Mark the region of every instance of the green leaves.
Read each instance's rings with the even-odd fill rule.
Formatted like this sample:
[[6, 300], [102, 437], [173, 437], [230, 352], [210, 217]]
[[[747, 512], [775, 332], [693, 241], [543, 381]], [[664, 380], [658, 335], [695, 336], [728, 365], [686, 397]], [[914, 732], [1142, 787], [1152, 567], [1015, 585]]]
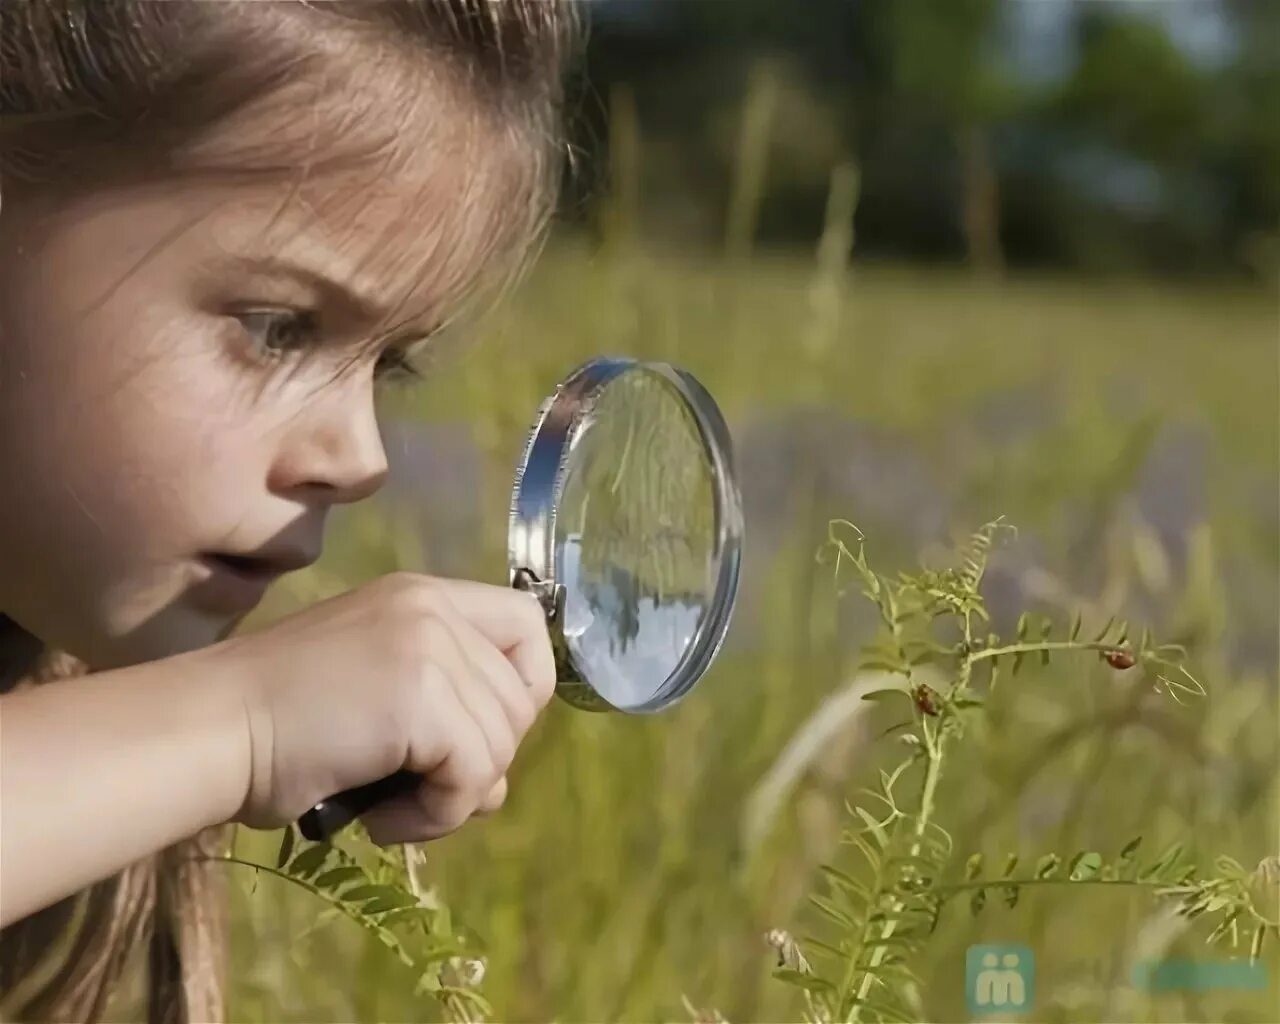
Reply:
[[785, 983], [822, 995], [834, 995], [836, 991], [835, 985], [814, 975], [789, 968], [776, 968], [773, 973], [773, 977]]
[[366, 884], [348, 890], [344, 895], [345, 899], [358, 902], [383, 897], [389, 894], [394, 894], [400, 891], [390, 886]]
[[[463, 942], [452, 933], [448, 910], [433, 899], [421, 899], [398, 881], [407, 868], [387, 851], [377, 850], [378, 863], [370, 870], [349, 851], [327, 841], [299, 847], [293, 825], [284, 832], [274, 868], [230, 857], [218, 858], [277, 875], [303, 888], [364, 929], [404, 965], [419, 973], [416, 991], [430, 993], [443, 1004], [451, 1020], [476, 1020], [492, 1012], [487, 1002], [473, 986], [483, 974], [483, 960], [468, 959]], [[410, 926], [410, 931], [397, 931], [393, 926]]]
[[[863, 544], [864, 536], [857, 526], [846, 520], [831, 520], [828, 525], [828, 539], [826, 549], [819, 552], [820, 561], [827, 549], [835, 551], [835, 580], [838, 587], [840, 570], [844, 562], [849, 562], [857, 572], [863, 583], [864, 592], [869, 599], [880, 605], [883, 586], [879, 577], [871, 570], [866, 561]], [[850, 548], [844, 537], [850, 534], [854, 547]]]
[[413, 894], [392, 886], [374, 885], [370, 886], [366, 885], [355, 888], [345, 893], [342, 898], [351, 902], [362, 901], [361, 912], [368, 914], [377, 914], [405, 907], [412, 907], [418, 905], [418, 900]]
[[[895, 699], [897, 692], [910, 696], [910, 689], [917, 688], [920, 681], [912, 672], [927, 663], [954, 668], [960, 653], [954, 643], [943, 643], [933, 634], [934, 620], [940, 616], [951, 616], [961, 621], [967, 634], [973, 621], [989, 619], [979, 589], [996, 533], [1003, 525], [998, 518], [977, 530], [957, 552], [959, 568], [925, 569], [915, 574], [900, 572], [895, 580], [873, 573], [865, 557], [863, 533], [845, 519], [829, 522], [827, 550], [835, 550], [836, 575], [847, 561], [862, 579], [864, 594], [877, 605], [882, 623], [881, 631], [860, 653], [859, 670], [880, 671], [903, 676], [911, 682], [907, 690], [891, 688], [866, 695], [867, 700]], [[964, 701], [946, 704], [948, 711], [979, 707], [980, 701], [971, 694], [949, 694]]]
[[833, 885], [840, 887], [853, 896], [864, 900], [868, 898], [869, 894], [865, 886], [858, 882], [848, 874], [831, 865], [820, 865], [819, 869]]
[[283, 869], [291, 857], [295, 839], [295, 833], [294, 826], [291, 825], [285, 829], [281, 845], [278, 852], [275, 866]]
[[[1100, 852], [1084, 850], [1076, 852], [1067, 863], [1065, 877], [1060, 874], [1063, 864], [1062, 859], [1057, 853], [1047, 853], [1037, 859], [1029, 879], [1014, 879], [1013, 874], [1020, 859], [1015, 853], [1007, 856], [1000, 878], [1010, 880], [1010, 887], [1015, 887], [1026, 881], [1059, 881], [1064, 883], [1092, 881], [1121, 881], [1125, 865], [1130, 864], [1140, 842], [1140, 837], [1127, 842], [1115, 864], [1107, 864]], [[1179, 872], [1186, 870], [1176, 864], [1180, 846], [1170, 848], [1154, 865], [1145, 872], [1142, 880], [1152, 880], [1169, 871], [1170, 866], [1176, 866]], [[966, 882], [981, 880], [983, 861], [982, 854], [974, 854], [967, 860], [965, 875]], [[1011, 907], [1016, 898], [1009, 902]]]
[[972, 534], [967, 543], [960, 551], [960, 558], [962, 566], [959, 576], [960, 581], [968, 593], [976, 595], [987, 566], [989, 557], [997, 531], [1002, 528], [1017, 532], [1012, 526], [1003, 523], [1003, 515], [985, 524]]
[[304, 849], [294, 857], [287, 867], [288, 872], [296, 878], [309, 878], [320, 869], [333, 851], [333, 847], [327, 843], [318, 843]]
[[1138, 836], [1126, 843], [1121, 850], [1116, 863], [1116, 877], [1122, 879], [1133, 879], [1136, 875], [1136, 854], [1142, 842], [1142, 837]]
[[[936, 928], [941, 902], [932, 891], [951, 849], [951, 837], [937, 825], [905, 814], [898, 808], [893, 788], [911, 763], [907, 760], [890, 772], [880, 771], [881, 793], [870, 793], [890, 809], [881, 820], [863, 807], [845, 805], [858, 827], [845, 830], [841, 841], [858, 849], [864, 876], [856, 878], [844, 869], [828, 864], [820, 869], [829, 893], [810, 895], [809, 902], [836, 933], [830, 940], [808, 939], [810, 947], [836, 962], [838, 974], [826, 979], [790, 961], [779, 965], [799, 972], [776, 977], [803, 989], [812, 1000], [810, 1020], [866, 1019], [857, 1015], [869, 1012], [874, 1019], [915, 1019], [899, 1005], [902, 986], [914, 979], [908, 964], [926, 937]], [[873, 992], [879, 1010], [871, 1008]]]
[[1056, 873], [1061, 864], [1061, 859], [1056, 853], [1050, 853], [1044, 855], [1037, 860], [1033, 876], [1037, 879], [1048, 879], [1053, 877]]
[[867, 825], [867, 831], [871, 832], [882, 849], [888, 846], [889, 842], [888, 836], [882, 824], [878, 820], [862, 807], [853, 808], [857, 816]]
[[1230, 931], [1235, 932], [1237, 925], [1237, 920], [1243, 912], [1244, 907], [1236, 907], [1226, 914], [1208, 935], [1206, 943], [1211, 944], [1221, 939]]
[[316, 887], [322, 889], [335, 889], [347, 882], [366, 877], [360, 868], [352, 866], [341, 866], [325, 872], [315, 879]]
[[[1020, 893], [1020, 887], [1015, 884], [1003, 887], [1002, 891], [1005, 904], [1011, 909], [1017, 905]], [[1010, 854], [1007, 858], [1002, 874], [1004, 878], [1009, 878], [1013, 873], [1018, 863], [1019, 859], [1016, 854]]]
[[1063, 860], [1056, 852], [1039, 856], [1030, 877], [1013, 875], [1020, 859], [1012, 853], [1006, 858], [1001, 879], [983, 877], [984, 857], [976, 852], [967, 859], [962, 882], [934, 886], [930, 892], [918, 894], [923, 902], [933, 900], [936, 908], [954, 892], [968, 892], [970, 913], [977, 915], [986, 907], [989, 889], [1000, 888], [1007, 906], [1016, 907], [1022, 887], [1032, 884], [1097, 884], [1147, 887], [1158, 897], [1174, 901], [1178, 915], [1188, 919], [1214, 919], [1214, 924], [1206, 929], [1205, 943], [1227, 942], [1234, 950], [1247, 934], [1252, 957], [1258, 956], [1269, 930], [1280, 934], [1280, 923], [1267, 916], [1275, 897], [1259, 899], [1258, 885], [1269, 893], [1266, 882], [1274, 886], [1277, 864], [1267, 858], [1252, 872], [1225, 854], [1214, 859], [1215, 874], [1199, 878], [1194, 864], [1185, 859], [1183, 843], [1175, 841], [1139, 873], [1134, 862], [1143, 837], [1136, 837], [1126, 842], [1115, 859], [1108, 863], [1098, 851], [1082, 850], [1071, 856], [1063, 873]]
[[[903, 689], [893, 688], [885, 688], [874, 690], [862, 695], [861, 699], [865, 701], [887, 702], [892, 700], [896, 697], [900, 697], [906, 700], [910, 705], [911, 699], [909, 693]], [[862, 667], [867, 667], [865, 662]]]
[[1139, 872], [1138, 879], [1145, 882], [1152, 881], [1175, 881], [1184, 848], [1182, 841], [1176, 841], [1167, 847], [1159, 857], [1145, 869]]
[[1250, 962], [1255, 964], [1261, 955], [1264, 944], [1267, 929], [1265, 925], [1260, 923], [1254, 930], [1250, 946]]
[[826, 916], [833, 921], [845, 928], [852, 930], [858, 928], [858, 922], [851, 913], [844, 911], [832, 901], [811, 893], [808, 900]]
[[[942, 879], [952, 854], [951, 837], [935, 822], [935, 788], [948, 745], [964, 736], [972, 715], [983, 714], [999, 670], [1010, 665], [1015, 676], [1027, 662], [1047, 666], [1052, 657], [1083, 654], [1121, 669], [1142, 664], [1174, 696], [1205, 691], [1174, 659], [1182, 649], [1155, 645], [1144, 628], [1136, 652], [1129, 646], [1129, 623], [1113, 618], [1087, 631], [1077, 610], [1065, 631], [1044, 615], [1022, 613], [1007, 644], [993, 632], [980, 590], [997, 534], [1005, 526], [999, 518], [978, 529], [958, 548], [953, 566], [880, 576], [867, 563], [862, 532], [846, 521], [833, 521], [828, 528], [828, 546], [836, 552], [836, 577], [846, 562], [854, 569], [880, 616], [880, 630], [860, 654], [860, 668], [900, 675], [901, 685], [882, 685], [861, 699], [900, 707], [904, 699], [911, 704], [911, 720], [881, 733], [911, 747], [911, 756], [890, 775], [880, 772], [881, 792], [864, 790], [886, 807], [846, 807], [856, 823], [840, 837], [862, 855], [853, 874], [828, 864], [821, 869], [827, 891], [810, 896], [810, 904], [835, 934], [813, 946], [841, 966], [831, 979], [787, 962], [777, 977], [805, 991], [812, 1020], [918, 1019], [919, 1008], [908, 999], [911, 957], [937, 926], [942, 907], [952, 896], [965, 895], [971, 914], [983, 913], [994, 890], [1007, 908], [1015, 908], [1026, 885], [1147, 885], [1180, 901], [1187, 915], [1220, 915], [1209, 939], [1233, 941], [1248, 919], [1248, 906], [1233, 887], [1246, 885], [1247, 873], [1234, 862], [1218, 864], [1223, 876], [1212, 883], [1190, 881], [1195, 868], [1184, 862], [1180, 846], [1169, 848], [1139, 873], [1137, 859], [1141, 838], [1130, 839], [1110, 862], [1097, 850], [1042, 854], [1018, 875], [1019, 855], [1004, 855], [997, 875], [980, 851], [965, 858], [962, 881], [948, 884]], [[924, 764], [923, 785], [912, 784], [909, 798], [893, 791], [906, 768]], [[973, 669], [981, 660], [992, 663], [986, 690], [974, 684]], [[835, 1005], [834, 1015], [814, 1011], [818, 1003]], [[1264, 938], [1256, 929], [1249, 938], [1260, 946]], [[927, 677], [920, 666], [937, 666]]]
[[[1029, 613], [1023, 612], [1020, 616], [1018, 621], [1015, 635], [1019, 644], [1026, 642], [1029, 623]], [[1012, 670], [1015, 677], [1019, 672], [1027, 652], [1020, 650], [1015, 653]]]
[[[1107, 620], [1103, 627], [1093, 638], [1093, 642], [1100, 644], [1106, 642], [1106, 639], [1111, 632], [1116, 623], [1115, 616], [1111, 616]], [[1122, 623], [1122, 631], [1127, 631], [1127, 627]]]
[[1074, 881], [1081, 881], [1096, 877], [1102, 865], [1102, 856], [1096, 852], [1078, 852], [1072, 859], [1068, 867], [1069, 880]]

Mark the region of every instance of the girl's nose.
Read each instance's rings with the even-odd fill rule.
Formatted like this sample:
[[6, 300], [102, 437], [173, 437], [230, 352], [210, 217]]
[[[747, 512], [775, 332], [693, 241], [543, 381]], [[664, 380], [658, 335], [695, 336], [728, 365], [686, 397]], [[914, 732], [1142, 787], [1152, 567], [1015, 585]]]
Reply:
[[321, 493], [322, 499], [332, 504], [358, 502], [379, 490], [388, 475], [388, 464], [370, 388], [357, 394], [351, 388], [336, 396], [319, 398], [298, 416], [293, 429], [287, 435], [273, 471], [272, 489], [279, 491], [307, 490]]

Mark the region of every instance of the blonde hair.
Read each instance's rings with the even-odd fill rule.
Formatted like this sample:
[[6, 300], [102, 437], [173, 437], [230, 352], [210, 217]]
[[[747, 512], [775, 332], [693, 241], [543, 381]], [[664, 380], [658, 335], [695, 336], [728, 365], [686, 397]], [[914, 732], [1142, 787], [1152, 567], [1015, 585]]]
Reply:
[[[356, 45], [371, 38], [442, 68], [499, 123], [524, 132], [532, 180], [510, 196], [519, 205], [509, 248], [531, 250], [548, 216], [558, 182], [564, 69], [577, 34], [571, 4], [557, 0], [294, 0], [270, 5], [141, 0], [0, 0], [0, 181], [6, 206], [24, 191], [58, 196], [100, 188], [115, 180], [140, 181], [147, 174], [268, 175], [294, 170], [268, 150], [237, 156], [236, 166], [198, 166], [175, 158], [254, 99], [286, 85], [317, 57], [293, 33], [263, 33], [261, 20], [293, 14]], [[145, 953], [145, 994], [149, 1024], [225, 1021], [227, 915], [225, 866], [198, 859], [225, 853], [232, 826], [207, 830], [0, 930], [0, 1020], [97, 1021], [133, 958]], [[52, 683], [87, 673], [90, 668], [64, 652], [48, 650], [11, 620], [0, 614], [0, 691]], [[334, 161], [361, 162], [371, 153], [347, 153], [335, 142]]]

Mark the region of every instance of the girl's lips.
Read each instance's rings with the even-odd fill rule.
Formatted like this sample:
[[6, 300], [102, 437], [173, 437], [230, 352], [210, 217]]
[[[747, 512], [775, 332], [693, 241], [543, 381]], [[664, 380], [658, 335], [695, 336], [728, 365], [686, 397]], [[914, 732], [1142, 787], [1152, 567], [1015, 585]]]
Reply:
[[265, 561], [245, 556], [214, 553], [202, 555], [202, 560], [218, 568], [224, 569], [249, 579], [274, 578], [283, 574], [283, 569], [271, 565]]
[[201, 554], [197, 560], [205, 570], [204, 576], [196, 585], [192, 593], [200, 602], [219, 610], [235, 611], [249, 609], [259, 603], [269, 585], [283, 574], [282, 570], [269, 567], [266, 563], [214, 554]]

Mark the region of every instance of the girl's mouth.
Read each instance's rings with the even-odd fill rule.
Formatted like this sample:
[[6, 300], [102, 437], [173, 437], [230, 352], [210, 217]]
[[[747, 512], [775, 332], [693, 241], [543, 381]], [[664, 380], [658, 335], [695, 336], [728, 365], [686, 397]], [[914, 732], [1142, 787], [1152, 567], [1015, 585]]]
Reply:
[[270, 582], [284, 573], [285, 569], [263, 559], [246, 556], [221, 553], [210, 553], [201, 555], [201, 561], [214, 568], [231, 573], [243, 579], [254, 582]]
[[204, 607], [219, 613], [239, 613], [247, 611], [257, 605], [273, 582], [286, 572], [287, 568], [263, 559], [218, 553], [203, 553], [196, 559], [204, 571], [204, 576], [192, 590], [193, 598]]

